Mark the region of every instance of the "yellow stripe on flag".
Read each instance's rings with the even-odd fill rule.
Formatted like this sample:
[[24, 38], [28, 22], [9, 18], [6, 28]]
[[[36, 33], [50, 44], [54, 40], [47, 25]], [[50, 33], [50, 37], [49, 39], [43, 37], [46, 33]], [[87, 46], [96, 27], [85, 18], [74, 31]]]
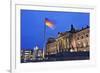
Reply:
[[45, 21], [46, 26], [47, 26], [52, 29], [54, 29], [54, 25], [53, 22], [46, 18]]

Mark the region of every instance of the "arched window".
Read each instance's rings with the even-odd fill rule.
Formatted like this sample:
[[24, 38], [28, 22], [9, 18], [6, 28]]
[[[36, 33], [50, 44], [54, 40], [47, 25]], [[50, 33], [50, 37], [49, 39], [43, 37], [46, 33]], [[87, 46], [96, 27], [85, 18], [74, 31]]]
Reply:
[[81, 39], [83, 39], [83, 36], [81, 36]]

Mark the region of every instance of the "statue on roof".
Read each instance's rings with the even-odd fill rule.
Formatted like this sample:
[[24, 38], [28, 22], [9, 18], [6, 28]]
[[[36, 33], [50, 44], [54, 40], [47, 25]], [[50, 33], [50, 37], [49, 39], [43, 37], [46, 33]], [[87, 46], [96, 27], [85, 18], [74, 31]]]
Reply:
[[71, 33], [75, 32], [75, 28], [74, 28], [73, 24], [71, 24], [71, 28], [70, 32], [73, 32]]

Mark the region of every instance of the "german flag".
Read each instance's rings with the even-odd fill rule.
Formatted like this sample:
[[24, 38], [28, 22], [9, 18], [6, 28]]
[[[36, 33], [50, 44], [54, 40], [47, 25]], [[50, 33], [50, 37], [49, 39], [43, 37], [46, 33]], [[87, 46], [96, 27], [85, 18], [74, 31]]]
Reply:
[[52, 29], [54, 29], [54, 23], [47, 18], [45, 18], [45, 22], [46, 26], [47, 26]]

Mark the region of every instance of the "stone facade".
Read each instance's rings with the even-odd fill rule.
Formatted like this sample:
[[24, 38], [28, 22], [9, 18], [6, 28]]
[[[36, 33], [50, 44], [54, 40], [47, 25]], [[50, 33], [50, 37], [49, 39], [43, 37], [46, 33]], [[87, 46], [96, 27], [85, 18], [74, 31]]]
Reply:
[[49, 38], [46, 44], [46, 49], [45, 53], [46, 55], [59, 53], [60, 52], [66, 52], [67, 51], [72, 52], [75, 51], [73, 52], [82, 51], [89, 51], [89, 45], [90, 47], [89, 43], [90, 45], [89, 39], [89, 35], [90, 37], [89, 32], [89, 27], [88, 26], [84, 28], [83, 28], [80, 30], [76, 30], [73, 26], [72, 24], [71, 26], [71, 30], [70, 31], [62, 32], [58, 32], [58, 34], [57, 38]]

